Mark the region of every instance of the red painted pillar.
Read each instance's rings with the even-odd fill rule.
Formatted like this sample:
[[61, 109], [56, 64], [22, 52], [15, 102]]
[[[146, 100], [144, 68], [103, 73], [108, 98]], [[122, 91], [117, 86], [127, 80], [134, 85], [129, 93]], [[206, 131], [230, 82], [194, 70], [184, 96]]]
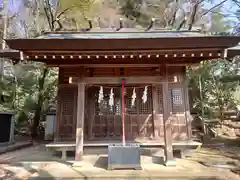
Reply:
[[126, 143], [125, 130], [125, 104], [124, 93], [125, 81], [126, 80], [122, 79], [122, 139], [123, 145], [124, 147]]

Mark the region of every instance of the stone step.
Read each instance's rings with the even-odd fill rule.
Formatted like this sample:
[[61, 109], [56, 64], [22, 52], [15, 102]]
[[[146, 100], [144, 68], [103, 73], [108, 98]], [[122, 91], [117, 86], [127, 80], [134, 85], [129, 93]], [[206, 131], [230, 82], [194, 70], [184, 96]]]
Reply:
[[[83, 157], [83, 161], [90, 164], [107, 164], [108, 160], [108, 156], [106, 155], [86, 155]], [[141, 163], [146, 164], [150, 164], [154, 163], [159, 164], [163, 164], [164, 160], [164, 157], [162, 156], [141, 156]]]
[[[83, 160], [92, 164], [98, 163], [98, 161], [102, 161], [102, 159], [105, 159], [107, 163], [108, 149], [107, 147], [99, 147], [95, 148], [91, 147], [92, 148], [84, 148], [83, 156]], [[164, 152], [165, 151], [161, 148], [140, 148], [141, 158], [141, 162], [144, 163], [148, 164], [149, 163], [159, 163], [163, 162]], [[74, 160], [75, 152], [73, 151], [68, 151], [67, 154], [67, 159], [68, 161], [72, 161]], [[56, 153], [55, 155], [61, 156], [61, 152], [54, 152]]]
[[[151, 156], [158, 155], [158, 156], [161, 155], [161, 156], [164, 155], [164, 151], [163, 148], [140, 148], [140, 151], [141, 155]], [[103, 147], [99, 147], [97, 148], [84, 148], [84, 155], [107, 155], [108, 153], [108, 148]]]

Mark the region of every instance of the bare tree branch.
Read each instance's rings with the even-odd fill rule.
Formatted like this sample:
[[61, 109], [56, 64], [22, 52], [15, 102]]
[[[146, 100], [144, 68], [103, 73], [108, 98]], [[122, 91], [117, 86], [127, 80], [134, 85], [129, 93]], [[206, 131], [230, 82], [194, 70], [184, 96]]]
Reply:
[[[50, 2], [48, 1], [50, 0], [45, 0], [44, 8], [45, 14], [46, 15], [50, 30], [53, 31], [57, 30], [55, 31], [57, 31], [62, 29], [63, 27], [62, 22], [61, 24], [59, 17], [60, 19], [61, 14], [62, 15], [70, 9], [70, 8], [65, 9], [65, 10], [58, 15], [56, 19], [54, 19], [53, 11], [52, 11]], [[56, 29], [55, 24], [56, 22], [58, 25], [58, 26]]]
[[49, 25], [50, 30], [52, 30], [53, 29], [52, 24], [50, 20], [50, 18], [48, 14], [47, 9], [48, 8], [44, 7], [45, 14]]
[[223, 1], [216, 5], [211, 8], [205, 12], [201, 14], [201, 18], [202, 17], [210, 12], [216, 8], [220, 6], [229, 0], [223, 0]]
[[49, 0], [45, 0], [49, 14], [50, 19], [52, 26], [53, 30], [54, 28], [54, 16], [52, 10], [51, 5]]
[[44, 8], [43, 8], [48, 22], [50, 30], [53, 31], [54, 27], [52, 26], [51, 17], [49, 16], [49, 12], [47, 7], [44, 3]]
[[177, 28], [175, 29], [179, 31], [184, 25], [186, 22], [186, 18], [184, 17]]
[[212, 11], [212, 10], [209, 12], [220, 15], [224, 17], [236, 17], [236, 15], [225, 14], [218, 12]]
[[188, 25], [188, 30], [190, 31], [192, 28], [195, 21], [195, 19], [197, 12], [198, 7], [200, 3], [204, 1], [205, 0], [200, 0], [202, 1], [198, 1], [194, 4], [192, 13], [191, 14], [190, 19], [190, 23]]
[[236, 0], [231, 0], [237, 5], [240, 9], [240, 2]]
[[178, 9], [178, 0], [175, 0], [175, 7], [172, 19], [171, 20], [170, 25], [173, 26], [175, 22], [176, 18], [176, 16]]
[[57, 19], [58, 19], [64, 14], [68, 11], [72, 9], [74, 6], [70, 7], [69, 7], [65, 9], [57, 15]]

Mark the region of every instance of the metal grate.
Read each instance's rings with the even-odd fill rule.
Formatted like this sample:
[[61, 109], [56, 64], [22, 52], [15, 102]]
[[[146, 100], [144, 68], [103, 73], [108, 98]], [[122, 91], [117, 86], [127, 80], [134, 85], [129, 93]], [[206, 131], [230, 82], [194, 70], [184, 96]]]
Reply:
[[144, 88], [142, 88], [138, 89], [138, 94], [137, 92], [138, 96], [137, 96], [139, 103], [139, 114], [151, 114], [152, 112], [152, 92], [151, 87], [148, 87], [147, 96], [147, 101], [144, 103], [142, 99], [143, 94], [144, 92]]
[[[125, 104], [126, 114], [130, 115], [137, 114], [138, 112], [138, 97], [139, 96], [135, 95], [137, 96], [134, 104], [132, 106], [132, 96], [134, 88], [130, 87], [126, 87], [125, 90]], [[136, 94], [137, 94], [137, 88], [136, 90]]]
[[94, 95], [93, 97], [94, 99], [95, 115], [121, 115], [121, 107], [119, 94], [119, 88], [113, 88], [114, 98], [114, 105], [112, 106], [109, 105], [109, 98], [110, 90], [112, 89], [107, 88], [103, 88], [104, 96], [102, 101], [101, 102], [101, 103], [98, 102], [99, 90], [99, 88], [95, 88], [94, 86]]
[[161, 86], [159, 85], [160, 86], [156, 88], [157, 98], [157, 104], [158, 108], [156, 113], [158, 114], [162, 114], [163, 112], [163, 97], [162, 84]]
[[172, 111], [173, 113], [182, 112], [184, 108], [183, 105], [184, 107], [183, 100], [183, 89], [181, 88], [173, 88], [171, 89], [170, 90], [171, 95], [170, 93], [172, 107]]

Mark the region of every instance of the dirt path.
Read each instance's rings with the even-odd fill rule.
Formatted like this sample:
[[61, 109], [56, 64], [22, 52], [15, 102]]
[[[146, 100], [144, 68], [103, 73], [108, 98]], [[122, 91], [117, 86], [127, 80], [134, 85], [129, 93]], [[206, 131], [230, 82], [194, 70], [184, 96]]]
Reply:
[[205, 165], [206, 166], [212, 167], [214, 166], [223, 167], [226, 169], [228, 169], [238, 175], [240, 180], [240, 147], [226, 146], [219, 148], [202, 148], [193, 154], [195, 155], [187, 159], [198, 162]]

